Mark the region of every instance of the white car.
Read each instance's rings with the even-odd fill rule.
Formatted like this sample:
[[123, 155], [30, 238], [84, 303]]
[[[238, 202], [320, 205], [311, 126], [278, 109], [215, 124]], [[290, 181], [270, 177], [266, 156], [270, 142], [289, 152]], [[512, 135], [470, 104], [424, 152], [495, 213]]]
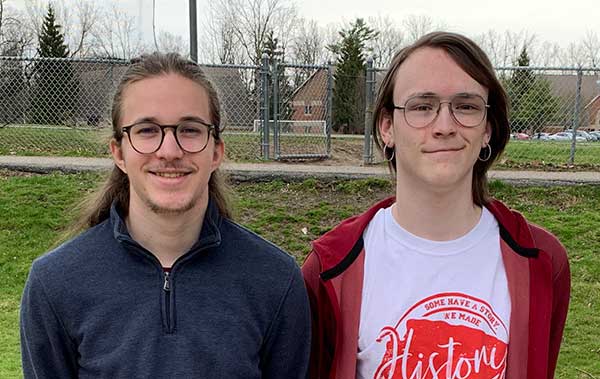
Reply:
[[[596, 137], [590, 134], [589, 132], [581, 130], [577, 130], [577, 136], [580, 136], [584, 138], [588, 141], [592, 141], [596, 140]], [[564, 131], [567, 132], [572, 133], [572, 129], [568, 129]]]
[[[574, 138], [572, 132], [565, 131], [563, 132], [559, 132], [549, 136], [549, 140], [554, 141], [570, 141]], [[586, 141], [586, 138], [582, 137], [583, 136], [576, 135], [575, 139], [576, 139], [577, 142], [582, 142]]]

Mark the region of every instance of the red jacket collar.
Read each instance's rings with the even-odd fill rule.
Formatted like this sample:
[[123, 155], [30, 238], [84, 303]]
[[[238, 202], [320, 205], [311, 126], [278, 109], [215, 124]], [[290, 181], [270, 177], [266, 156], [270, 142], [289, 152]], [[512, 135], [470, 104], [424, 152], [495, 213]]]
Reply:
[[[391, 206], [395, 201], [395, 197], [389, 197], [379, 202], [361, 214], [347, 219], [312, 243], [313, 251], [318, 254], [321, 265], [321, 273], [333, 270], [346, 260], [349, 253], [358, 247], [362, 249], [362, 233], [376, 213], [381, 209]], [[511, 210], [498, 200], [493, 200], [485, 206], [494, 216], [498, 222], [501, 236], [515, 252], [528, 257], [536, 256], [538, 251], [534, 243], [533, 238], [526, 220], [519, 212]]]

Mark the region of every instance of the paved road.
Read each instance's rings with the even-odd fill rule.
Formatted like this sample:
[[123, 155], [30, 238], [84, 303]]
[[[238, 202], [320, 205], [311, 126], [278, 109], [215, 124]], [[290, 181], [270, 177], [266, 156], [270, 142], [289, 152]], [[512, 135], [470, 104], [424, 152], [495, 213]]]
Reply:
[[[318, 178], [327, 179], [380, 177], [381, 178], [391, 178], [386, 167], [378, 166], [328, 166], [292, 163], [239, 163], [225, 162], [223, 169], [235, 180], [268, 180], [276, 178], [293, 179]], [[41, 172], [61, 171], [66, 172], [109, 170], [112, 166], [112, 160], [103, 158], [50, 157], [0, 156], [0, 168], [6, 168], [26, 171]], [[537, 184], [541, 185], [562, 184], [600, 184], [600, 172], [552, 172], [530, 171], [491, 171], [488, 176], [492, 179], [496, 179], [519, 184]]]

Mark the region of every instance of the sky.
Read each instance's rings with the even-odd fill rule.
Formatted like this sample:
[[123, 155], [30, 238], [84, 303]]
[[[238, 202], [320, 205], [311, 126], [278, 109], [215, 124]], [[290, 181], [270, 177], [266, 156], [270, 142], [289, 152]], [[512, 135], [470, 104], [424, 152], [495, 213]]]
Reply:
[[[539, 42], [547, 41], [555, 42], [565, 48], [570, 42], [582, 40], [587, 30], [600, 30], [600, 0], [557, 1], [539, 0], [503, 0], [499, 1], [467, 0], [442, 1], [438, 0], [420, 1], [379, 0], [375, 1], [359, 0], [296, 0], [296, 4], [302, 17], [315, 20], [322, 26], [329, 24], [346, 24], [358, 17], [367, 18], [373, 16], [388, 16], [399, 23], [409, 15], [426, 15], [436, 22], [443, 22], [450, 30], [472, 36], [492, 29], [498, 32], [509, 30], [514, 32], [523, 31], [536, 35]], [[154, 0], [156, 4], [156, 28], [166, 30], [189, 39], [189, 27], [188, 0]], [[142, 9], [141, 18], [147, 20], [141, 23], [151, 30], [151, 16], [152, 0], [125, 0], [132, 3], [131, 9]], [[205, 9], [209, 0], [196, 0], [199, 14]]]
[[[478, 0], [434, 0], [424, 1], [410, 0], [406, 1], [396, 0], [291, 0], [297, 5], [300, 16], [310, 20], [316, 20], [322, 27], [331, 24], [341, 26], [346, 25], [358, 17], [366, 18], [381, 16], [388, 16], [399, 24], [409, 15], [427, 15], [435, 22], [442, 22], [449, 30], [465, 34], [472, 37], [492, 29], [501, 33], [507, 30], [514, 32], [526, 31], [530, 34], [535, 34], [538, 42], [548, 41], [557, 43], [562, 47], [567, 47], [569, 43], [581, 41], [588, 30], [600, 31], [600, 0], [575, 0], [559, 2], [555, 0], [502, 0], [498, 1]], [[145, 36], [147, 42], [152, 42], [152, 5], [154, 1], [156, 5], [155, 22], [157, 31], [165, 30], [183, 37], [185, 41], [189, 41], [189, 25], [188, 0], [119, 0], [120, 4], [132, 15], [139, 19], [141, 35]], [[211, 0], [197, 0], [198, 20], [202, 20], [202, 13]], [[19, 8], [24, 8], [25, 0], [7, 0]], [[40, 2], [45, 0], [26, 0]], [[67, 3], [74, 0], [63, 0]]]

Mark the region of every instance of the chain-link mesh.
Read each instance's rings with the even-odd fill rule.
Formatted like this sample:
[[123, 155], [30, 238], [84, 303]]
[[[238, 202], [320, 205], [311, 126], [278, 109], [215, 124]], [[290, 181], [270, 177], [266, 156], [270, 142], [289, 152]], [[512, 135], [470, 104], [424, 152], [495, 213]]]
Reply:
[[580, 165], [600, 165], [600, 138], [587, 132], [600, 128], [598, 117], [600, 88], [599, 77], [600, 71], [535, 68], [497, 68], [497, 74], [507, 91], [510, 101], [510, 114], [511, 138], [501, 162], [509, 166], [540, 165], [563, 165], [567, 163], [576, 163]]
[[223, 135], [228, 159], [235, 161], [255, 160], [261, 158], [261, 130], [257, 123], [260, 119], [260, 96], [261, 92], [259, 67], [253, 66], [212, 65], [205, 65], [201, 67], [218, 90], [221, 106], [221, 126], [224, 130]]
[[270, 79], [272, 83], [273, 92], [271, 98], [272, 105], [273, 145], [276, 159], [295, 159], [324, 158], [328, 156], [330, 151], [330, 132], [331, 70], [326, 66], [293, 65], [285, 64], [274, 64]]
[[[500, 167], [544, 167], [561, 166], [574, 163], [581, 167], [600, 167], [600, 131], [600, 102], [600, 69], [588, 69], [509, 67], [496, 69], [497, 74], [508, 94], [510, 105], [509, 117], [511, 132], [511, 138], [499, 163]], [[386, 71], [381, 69], [374, 69], [376, 81], [371, 90], [376, 93]], [[383, 161], [379, 151], [371, 149], [372, 155], [364, 158], [366, 163]], [[366, 141], [373, 147], [373, 139]], [[576, 134], [571, 132], [576, 129]]]
[[[202, 65], [203, 69], [214, 83], [220, 95], [222, 107], [222, 122], [229, 160], [241, 161], [266, 158], [287, 159], [301, 159], [334, 156], [349, 150], [362, 162], [381, 162], [381, 154], [373, 147], [373, 138], [367, 138], [362, 158], [357, 141], [337, 137], [349, 127], [337, 115], [357, 114], [361, 120], [369, 119], [369, 104], [357, 105], [345, 112], [340, 99], [341, 87], [340, 78], [333, 76], [333, 67], [283, 64], [265, 61], [262, 66]], [[0, 57], [0, 154], [86, 156], [107, 156], [107, 143], [110, 133], [110, 118], [108, 112], [114, 91], [128, 64], [119, 60], [106, 60]], [[600, 132], [591, 132], [600, 129], [600, 69], [564, 69], [509, 67], [496, 70], [509, 95], [511, 106], [510, 118], [512, 137], [499, 165], [514, 167], [563, 165], [573, 163], [581, 167], [600, 167]], [[361, 95], [353, 96], [366, 104], [364, 86], [374, 94], [384, 75], [384, 70], [372, 69], [364, 76], [355, 78]], [[330, 136], [332, 129], [336, 132], [333, 142]], [[267, 125], [270, 133], [262, 132]]]
[[108, 109], [114, 89], [127, 66], [122, 61], [104, 60], [49, 59], [25, 59], [0, 56], [0, 154], [58, 155], [73, 156], [95, 156], [108, 154], [107, 139], [103, 129], [108, 123]]

